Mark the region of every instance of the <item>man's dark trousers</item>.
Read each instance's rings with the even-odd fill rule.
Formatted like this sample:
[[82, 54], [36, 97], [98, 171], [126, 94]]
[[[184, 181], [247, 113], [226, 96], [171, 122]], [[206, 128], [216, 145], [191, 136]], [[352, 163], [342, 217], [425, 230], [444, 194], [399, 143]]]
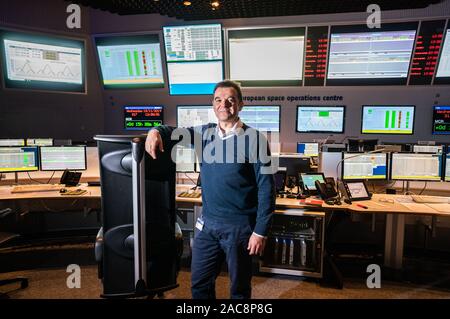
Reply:
[[252, 233], [253, 228], [250, 223], [231, 224], [204, 218], [204, 222], [202, 230], [197, 233], [194, 240], [192, 251], [192, 261], [191, 265], [192, 279], [192, 297], [195, 299], [212, 299], [216, 298], [215, 289], [215, 281], [220, 272], [223, 261], [226, 260], [228, 266], [228, 270], [231, 282], [230, 295], [231, 299], [249, 299], [251, 295], [252, 259], [247, 248], [249, 239]]

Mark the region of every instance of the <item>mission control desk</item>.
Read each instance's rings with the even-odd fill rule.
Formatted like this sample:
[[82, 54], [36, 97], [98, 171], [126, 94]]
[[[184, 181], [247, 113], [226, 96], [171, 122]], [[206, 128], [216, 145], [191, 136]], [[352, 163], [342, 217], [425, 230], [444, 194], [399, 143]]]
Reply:
[[[260, 270], [265, 272], [321, 278], [323, 274], [323, 260], [326, 256], [324, 236], [327, 231], [325, 218], [331, 217], [335, 213], [343, 212], [374, 217], [374, 214], [386, 214], [384, 257], [384, 266], [391, 269], [398, 270], [402, 269], [405, 225], [405, 218], [409, 215], [415, 215], [432, 216], [434, 221], [436, 217], [450, 216], [450, 204], [427, 204], [414, 202], [409, 195], [374, 194], [371, 200], [353, 202], [353, 204], [331, 205], [324, 203], [318, 206], [300, 204], [298, 199], [276, 198], [276, 208], [272, 222], [264, 255], [260, 264]], [[201, 197], [194, 198], [184, 197], [179, 197], [180, 192], [190, 188], [181, 184], [177, 189], [177, 196], [178, 216], [185, 228], [184, 230], [193, 231], [196, 219], [201, 213]]]

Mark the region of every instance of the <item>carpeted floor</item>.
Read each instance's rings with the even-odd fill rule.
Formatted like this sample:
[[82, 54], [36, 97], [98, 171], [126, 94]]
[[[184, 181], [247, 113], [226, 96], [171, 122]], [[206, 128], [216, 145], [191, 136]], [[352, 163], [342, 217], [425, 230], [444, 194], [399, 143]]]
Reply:
[[[350, 298], [355, 299], [363, 298], [376, 299], [401, 299], [412, 298], [427, 299], [431, 298], [436, 299], [445, 298], [450, 300], [450, 289], [440, 289], [430, 286], [421, 286], [407, 283], [393, 282], [382, 282], [381, 289], [368, 289], [364, 280], [346, 279], [344, 289], [338, 289], [321, 287], [317, 281], [297, 277], [279, 276], [255, 276], [253, 280], [253, 298], [258, 299], [342, 299]], [[97, 266], [81, 266], [81, 288], [67, 289], [66, 281], [69, 274], [63, 268], [51, 269], [43, 269], [5, 273], [0, 274], [0, 279], [12, 278], [18, 276], [23, 276], [29, 278], [29, 287], [23, 290], [15, 290], [17, 285], [0, 287], [0, 292], [8, 291], [8, 296], [13, 299], [90, 299], [99, 298], [102, 290], [101, 282], [97, 278]], [[180, 272], [178, 280], [180, 287], [165, 293], [164, 298], [169, 299], [190, 299], [190, 273], [187, 269]], [[218, 298], [228, 298], [229, 282], [225, 272], [218, 277], [216, 285]]]

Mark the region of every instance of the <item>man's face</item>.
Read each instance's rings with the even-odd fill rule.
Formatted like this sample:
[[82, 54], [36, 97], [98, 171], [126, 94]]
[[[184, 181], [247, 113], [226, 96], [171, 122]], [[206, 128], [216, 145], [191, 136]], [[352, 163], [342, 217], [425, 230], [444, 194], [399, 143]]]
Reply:
[[220, 122], [234, 121], [238, 116], [239, 111], [242, 109], [243, 103], [242, 101], [239, 101], [238, 95], [235, 89], [226, 87], [221, 87], [216, 90], [214, 94], [213, 102], [213, 106], [214, 110], [216, 116]]

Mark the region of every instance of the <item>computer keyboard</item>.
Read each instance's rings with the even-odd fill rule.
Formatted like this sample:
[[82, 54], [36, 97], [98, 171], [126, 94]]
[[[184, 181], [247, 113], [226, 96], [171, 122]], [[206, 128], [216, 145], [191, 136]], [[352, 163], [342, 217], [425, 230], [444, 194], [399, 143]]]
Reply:
[[197, 198], [201, 197], [201, 192], [189, 192], [185, 191], [187, 192], [180, 192], [182, 193], [178, 194], [178, 197], [189, 198]]
[[58, 184], [31, 184], [29, 185], [22, 185], [14, 186], [11, 191], [11, 193], [15, 193], [34, 192], [57, 191], [58, 191], [65, 186], [64, 185]]
[[419, 203], [450, 203], [450, 198], [448, 197], [429, 196], [417, 195], [411, 195], [411, 199], [412, 198], [414, 202]]

